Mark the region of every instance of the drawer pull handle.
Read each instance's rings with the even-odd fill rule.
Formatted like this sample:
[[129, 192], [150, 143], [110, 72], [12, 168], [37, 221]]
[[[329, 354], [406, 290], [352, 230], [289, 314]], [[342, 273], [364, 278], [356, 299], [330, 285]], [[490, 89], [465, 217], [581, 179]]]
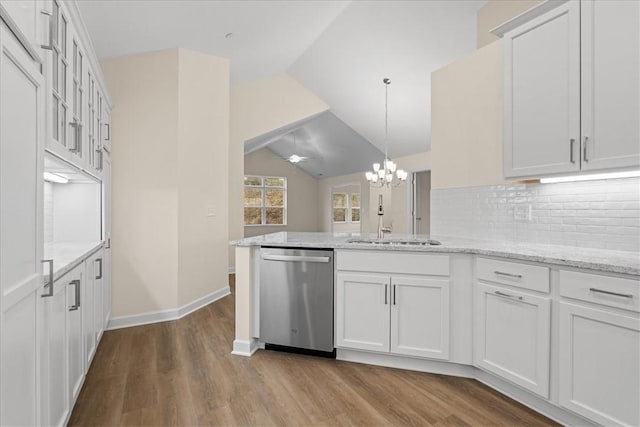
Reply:
[[499, 296], [513, 299], [522, 300], [523, 300], [523, 297], [521, 296], [517, 296], [501, 292], [502, 291], [494, 291], [494, 295], [495, 294]]
[[494, 274], [503, 276], [510, 277], [514, 278], [521, 279], [523, 276], [519, 274], [515, 274], [498, 271], [494, 271]]
[[592, 292], [600, 293], [610, 295], [626, 298], [633, 298], [633, 294], [625, 294], [613, 292], [611, 291], [603, 290], [595, 288], [588, 289]]

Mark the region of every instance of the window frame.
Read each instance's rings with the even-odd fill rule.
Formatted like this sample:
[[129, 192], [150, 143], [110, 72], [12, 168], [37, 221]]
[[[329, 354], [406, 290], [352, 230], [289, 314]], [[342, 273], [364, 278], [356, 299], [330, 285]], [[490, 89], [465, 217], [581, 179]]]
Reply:
[[[282, 176], [260, 175], [244, 175], [244, 179], [249, 178], [259, 178], [261, 181], [261, 185], [251, 185], [243, 184], [243, 225], [246, 227], [270, 227], [274, 226], [279, 227], [287, 226], [288, 202], [288, 197], [287, 178]], [[266, 193], [268, 189], [278, 189], [283, 190], [283, 224], [266, 224], [266, 210], [269, 208], [280, 208], [280, 206], [266, 206]], [[244, 203], [244, 189], [257, 189], [261, 190], [261, 206], [246, 206]], [[244, 210], [247, 208], [259, 208], [261, 211], [261, 224], [249, 224], [245, 223]], [[284, 184], [283, 186], [270, 186], [266, 185], [266, 180], [271, 178], [283, 180]]]
[[[361, 206], [353, 207], [352, 204], [351, 197], [356, 194], [358, 195], [361, 205], [361, 192], [349, 193], [351, 192], [332, 192], [331, 199], [331, 219], [334, 224], [361, 224]], [[337, 194], [344, 195], [346, 202], [346, 207], [336, 207], [334, 204], [334, 195]], [[335, 221], [335, 209], [345, 209], [345, 221]], [[360, 221], [353, 221], [353, 216], [352, 215], [354, 209], [359, 210], [360, 214]]]

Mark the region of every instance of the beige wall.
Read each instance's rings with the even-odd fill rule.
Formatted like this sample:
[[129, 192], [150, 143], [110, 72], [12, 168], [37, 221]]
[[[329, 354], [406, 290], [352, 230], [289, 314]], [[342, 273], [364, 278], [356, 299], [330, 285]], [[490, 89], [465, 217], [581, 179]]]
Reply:
[[178, 98], [179, 112], [177, 150], [179, 188], [178, 199], [178, 258], [179, 266], [178, 307], [186, 304], [228, 285], [228, 266], [226, 261], [230, 249], [228, 245], [228, 181], [229, 171], [227, 162], [218, 160], [228, 158], [229, 136], [229, 60], [180, 48], [179, 53]]
[[431, 143], [432, 167], [432, 188], [463, 187], [500, 184], [504, 182], [502, 175], [502, 101], [501, 42], [494, 42], [449, 65], [432, 73], [432, 139]]
[[[224, 161], [215, 163], [223, 172], [213, 175], [211, 170], [218, 155], [226, 159], [228, 140], [228, 61], [176, 48], [104, 61], [102, 67], [114, 102], [112, 167], [113, 187], [112, 199], [113, 299], [112, 315], [116, 317], [177, 308], [186, 303], [227, 286], [227, 267], [224, 259], [227, 255], [227, 167]], [[216, 217], [206, 217], [206, 208], [216, 205]]]
[[490, 0], [484, 6], [479, 9], [477, 16], [477, 47], [480, 48], [485, 46], [499, 39], [498, 37], [490, 33], [490, 30], [542, 2], [542, 0]]
[[[329, 106], [285, 73], [237, 85], [231, 88], [230, 101], [231, 118], [229, 154], [228, 160], [229, 168], [229, 229], [228, 240], [242, 239], [244, 235], [243, 214], [243, 201], [242, 194], [244, 170], [244, 141], [261, 135], [328, 110]], [[231, 251], [229, 257], [229, 266], [233, 267], [235, 263], [235, 253]]]
[[246, 237], [282, 231], [318, 231], [318, 180], [293, 165], [289, 162], [280, 158], [268, 149], [264, 148], [245, 156], [244, 165], [244, 175], [275, 176], [287, 178], [287, 226], [244, 226], [244, 236]]
[[178, 262], [175, 250], [178, 244], [177, 223], [178, 211], [176, 151], [178, 104], [178, 50], [165, 50], [157, 52], [114, 59], [101, 64], [114, 105], [112, 116], [113, 131], [112, 160], [112, 317], [173, 308], [177, 305]]

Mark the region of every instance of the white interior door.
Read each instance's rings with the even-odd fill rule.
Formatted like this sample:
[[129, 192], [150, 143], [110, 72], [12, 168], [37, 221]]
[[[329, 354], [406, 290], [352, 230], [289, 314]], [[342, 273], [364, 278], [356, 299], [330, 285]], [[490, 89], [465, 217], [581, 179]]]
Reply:
[[38, 316], [43, 290], [42, 262], [43, 232], [42, 216], [43, 208], [43, 185], [44, 97], [43, 79], [39, 69], [4, 25], [0, 22], [0, 248], [0, 301], [1, 305], [0, 318], [0, 378], [0, 425], [39, 425], [37, 395], [39, 378], [38, 359]]

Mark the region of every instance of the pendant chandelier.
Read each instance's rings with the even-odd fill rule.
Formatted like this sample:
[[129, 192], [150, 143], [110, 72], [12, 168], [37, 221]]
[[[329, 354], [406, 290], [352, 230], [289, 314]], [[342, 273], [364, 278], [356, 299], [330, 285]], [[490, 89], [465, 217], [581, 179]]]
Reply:
[[373, 163], [373, 171], [366, 172], [366, 177], [371, 186], [380, 188], [384, 187], [397, 186], [406, 181], [408, 174], [407, 172], [401, 169], [397, 169], [397, 165], [388, 157], [388, 87], [391, 82], [389, 78], [384, 78], [383, 82], [385, 85], [385, 157], [382, 164], [378, 163]]

